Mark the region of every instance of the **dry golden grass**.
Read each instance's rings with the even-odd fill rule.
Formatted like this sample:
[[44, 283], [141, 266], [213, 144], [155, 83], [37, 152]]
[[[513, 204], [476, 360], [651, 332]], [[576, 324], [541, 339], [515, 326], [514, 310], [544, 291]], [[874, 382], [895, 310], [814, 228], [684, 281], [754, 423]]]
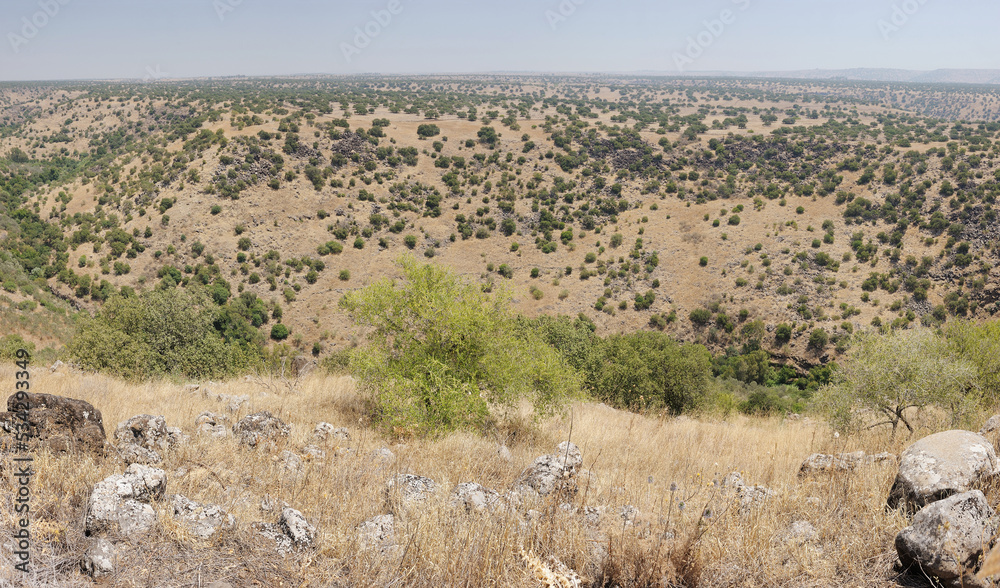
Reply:
[[[736, 417], [726, 421], [656, 418], [621, 412], [596, 403], [577, 403], [566, 416], [485, 438], [461, 432], [438, 440], [389, 440], [365, 424], [364, 406], [349, 378], [313, 374], [292, 391], [279, 382], [263, 380], [204, 384], [198, 393], [171, 382], [134, 385], [96, 375], [35, 371], [32, 390], [87, 400], [101, 410], [109, 437], [118, 423], [136, 414], [160, 414], [192, 436], [190, 442], [164, 454], [169, 493], [179, 493], [197, 501], [217, 503], [236, 516], [237, 526], [201, 543], [172, 519], [166, 504], [158, 505], [159, 523], [147, 538], [120, 544], [118, 571], [105, 586], [200, 586], [217, 579], [244, 586], [541, 586], [527, 557], [556, 572], [562, 564], [580, 574], [585, 585], [646, 586], [893, 586], [894, 536], [907, 522], [883, 505], [895, 471], [886, 467], [803, 482], [795, 477], [802, 461], [810, 452], [900, 451], [906, 441], [875, 433], [859, 438], [837, 438], [821, 423]], [[42, 456], [38, 456], [33, 502], [37, 585], [45, 585], [45, 577], [59, 577], [60, 586], [82, 581], [75, 567], [89, 540], [82, 535], [84, 508], [94, 483], [125, 468], [121, 460]], [[474, 481], [504, 493], [533, 460], [567, 438], [578, 444], [585, 456], [578, 495], [485, 514], [470, 514], [449, 505], [448, 495], [457, 483]], [[203, 395], [205, 387], [216, 393], [251, 396], [230, 422], [255, 411], [269, 410], [292, 425], [292, 435], [275, 449], [242, 450], [233, 439], [207, 439], [195, 435], [194, 419], [203, 411], [226, 412], [224, 404]], [[357, 524], [386, 512], [385, 483], [398, 471], [431, 477], [441, 485], [438, 496], [397, 520], [396, 550], [360, 550]], [[254, 521], [275, 522], [278, 511], [262, 512], [260, 502], [269, 495], [303, 512], [319, 531], [316, 548], [281, 557], [251, 528]], [[276, 455], [284, 448], [300, 454], [320, 420], [351, 429], [350, 453], [328, 444], [326, 461], [305, 461], [302, 477], [286, 475]], [[778, 494], [756, 507], [744, 508], [718, 484], [731, 471], [740, 471], [747, 484], [771, 487]], [[559, 505], [563, 502], [604, 509], [598, 527]], [[795, 521], [809, 521], [817, 532], [814, 539], [798, 540], [788, 534]], [[381, 466], [369, 457], [372, 449], [390, 447], [397, 461]], [[617, 512], [628, 504], [640, 511], [633, 524], [625, 524]], [[506, 463], [495, 452], [505, 440], [514, 458]], [[10, 529], [12, 501], [6, 499], [1, 524]], [[15, 579], [4, 566], [0, 586]], [[0, 379], [13, 382], [13, 371], [4, 367]]]

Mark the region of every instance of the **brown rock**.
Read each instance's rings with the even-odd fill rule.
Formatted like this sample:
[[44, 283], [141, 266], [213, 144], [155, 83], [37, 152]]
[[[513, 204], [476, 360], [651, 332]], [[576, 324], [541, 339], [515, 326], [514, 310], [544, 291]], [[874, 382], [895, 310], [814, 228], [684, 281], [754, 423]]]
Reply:
[[[28, 429], [32, 437], [28, 447], [33, 451], [42, 448], [58, 453], [75, 452], [87, 452], [103, 456], [106, 438], [101, 412], [85, 401], [52, 395], [27, 393], [25, 400], [28, 406], [27, 415]], [[21, 422], [19, 402], [16, 394], [9, 397], [7, 403], [8, 412], [0, 413], [0, 451], [14, 449], [15, 426]]]

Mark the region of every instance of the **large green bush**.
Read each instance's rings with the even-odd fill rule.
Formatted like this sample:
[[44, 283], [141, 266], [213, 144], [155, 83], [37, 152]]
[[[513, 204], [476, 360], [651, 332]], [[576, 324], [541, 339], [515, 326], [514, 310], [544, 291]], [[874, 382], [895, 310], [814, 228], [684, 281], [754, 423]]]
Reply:
[[1000, 321], [978, 324], [965, 321], [957, 321], [948, 325], [944, 332], [956, 354], [973, 364], [977, 371], [976, 392], [985, 408], [994, 409], [1000, 402]]
[[409, 255], [398, 262], [406, 280], [399, 282], [385, 279], [346, 295], [340, 302], [357, 324], [372, 328], [369, 344], [352, 352], [350, 366], [374, 402], [382, 425], [415, 434], [436, 434], [460, 428], [479, 429], [512, 413], [523, 398], [531, 402], [538, 416], [549, 413], [579, 391], [579, 378], [558, 352], [532, 332], [519, 327], [507, 294], [486, 295], [480, 286], [463, 282], [451, 272], [431, 265], [420, 265]]
[[169, 375], [197, 378], [224, 378], [247, 370], [261, 360], [261, 351], [258, 342], [246, 339], [256, 337], [256, 331], [250, 328], [238, 329], [233, 326], [243, 319], [214, 304], [203, 291], [191, 291], [171, 288], [153, 291], [130, 297], [115, 296], [108, 300], [94, 317], [84, 318], [68, 348], [75, 361], [85, 368], [106, 372], [126, 379], [137, 380]]
[[588, 358], [586, 369], [586, 384], [594, 396], [617, 407], [629, 409], [661, 408], [677, 414], [695, 409], [707, 393], [711, 372], [711, 355], [703, 345], [682, 345], [669, 336], [659, 332], [641, 332], [625, 335], [611, 335], [593, 349]]

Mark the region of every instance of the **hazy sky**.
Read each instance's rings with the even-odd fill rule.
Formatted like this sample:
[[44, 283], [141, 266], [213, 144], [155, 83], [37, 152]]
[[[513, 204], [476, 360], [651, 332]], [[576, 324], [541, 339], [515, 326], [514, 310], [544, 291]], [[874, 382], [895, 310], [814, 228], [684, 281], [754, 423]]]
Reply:
[[914, 69], [959, 68], [1000, 68], [1000, 3], [990, 0], [624, 0], [167, 0], [0, 0], [0, 80], [175, 77], [312, 73], [412, 73], [522, 71], [637, 71], [782, 70], [824, 68], [883, 67]]

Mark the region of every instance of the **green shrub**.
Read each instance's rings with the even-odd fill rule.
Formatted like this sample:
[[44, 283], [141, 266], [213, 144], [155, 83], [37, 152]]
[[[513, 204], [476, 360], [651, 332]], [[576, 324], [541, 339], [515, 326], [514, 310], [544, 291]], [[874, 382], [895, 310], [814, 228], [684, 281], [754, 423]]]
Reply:
[[692, 410], [697, 406], [707, 392], [711, 371], [711, 354], [702, 345], [682, 345], [664, 333], [647, 331], [624, 335], [612, 335], [596, 346], [589, 355], [586, 366], [586, 385], [594, 396], [617, 407], [627, 409], [665, 409], [675, 414]]
[[290, 332], [288, 328], [284, 324], [278, 323], [273, 325], [270, 332], [270, 338], [276, 341], [281, 341], [285, 339], [289, 336]]
[[818, 328], [812, 331], [809, 338], [808, 345], [809, 348], [819, 351], [823, 350], [828, 345], [829, 337], [824, 329]]
[[693, 324], [700, 326], [705, 326], [712, 320], [712, 313], [708, 309], [700, 308], [691, 311], [689, 318]]
[[222, 308], [212, 302], [205, 292], [170, 288], [128, 297], [112, 296], [102, 307], [96, 316], [83, 318], [68, 348], [73, 359], [86, 369], [101, 371], [130, 380], [138, 380], [170, 375], [207, 379], [219, 379], [236, 375], [257, 364], [261, 357], [259, 336], [240, 313], [229, 307]]
[[24, 349], [28, 351], [31, 356], [35, 356], [35, 347], [34, 343], [26, 342], [20, 334], [8, 334], [0, 338], [0, 360], [11, 363], [17, 359], [17, 353], [18, 349]]
[[376, 405], [378, 418], [384, 426], [419, 434], [436, 434], [460, 428], [482, 429], [493, 420], [505, 418], [522, 399], [529, 399], [538, 415], [548, 414], [579, 391], [579, 378], [556, 351], [534, 333], [518, 327], [509, 296], [485, 294], [479, 285], [465, 283], [447, 270], [430, 265], [420, 265], [408, 257], [398, 261], [406, 279], [402, 284], [386, 279], [346, 295], [340, 302], [357, 324], [374, 328], [368, 345], [351, 354], [351, 368]]
[[787, 343], [790, 339], [792, 335], [792, 328], [789, 324], [782, 323], [777, 326], [775, 332], [775, 341], [780, 345]]

